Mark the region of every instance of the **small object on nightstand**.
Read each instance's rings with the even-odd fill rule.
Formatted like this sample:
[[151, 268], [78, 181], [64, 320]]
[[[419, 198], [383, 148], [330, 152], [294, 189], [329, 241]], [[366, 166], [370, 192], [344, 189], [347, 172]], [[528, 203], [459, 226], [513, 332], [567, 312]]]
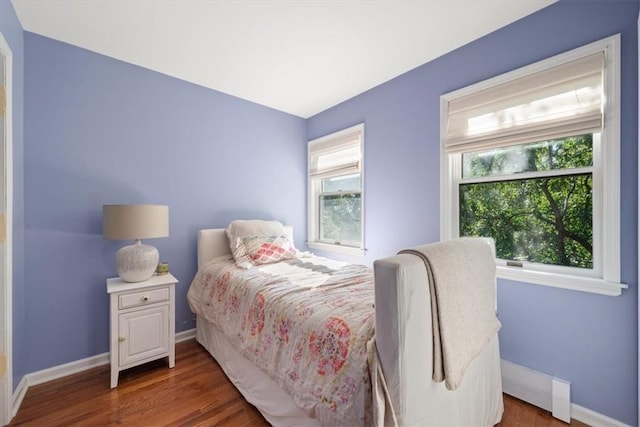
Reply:
[[119, 372], [126, 369], [154, 360], [167, 357], [169, 368], [173, 368], [175, 364], [175, 284], [179, 281], [172, 275], [168, 273], [161, 276], [153, 276], [144, 282], [128, 283], [119, 278], [113, 278], [107, 279], [107, 291], [110, 297], [110, 350], [111, 372], [111, 388], [115, 388], [118, 383]]
[[157, 267], [156, 272], [157, 275], [165, 275], [169, 273], [169, 264], [166, 262], [160, 262]]

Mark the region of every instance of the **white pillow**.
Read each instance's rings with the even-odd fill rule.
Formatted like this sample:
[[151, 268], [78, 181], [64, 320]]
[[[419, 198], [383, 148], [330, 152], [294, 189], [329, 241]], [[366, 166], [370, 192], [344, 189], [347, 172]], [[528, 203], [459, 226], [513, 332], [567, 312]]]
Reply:
[[244, 268], [249, 268], [245, 265], [242, 265], [246, 259], [246, 254], [242, 242], [242, 238], [249, 236], [272, 236], [285, 235], [284, 226], [278, 221], [250, 220], [235, 220], [229, 224], [226, 231], [231, 251], [236, 262], [240, 266]]

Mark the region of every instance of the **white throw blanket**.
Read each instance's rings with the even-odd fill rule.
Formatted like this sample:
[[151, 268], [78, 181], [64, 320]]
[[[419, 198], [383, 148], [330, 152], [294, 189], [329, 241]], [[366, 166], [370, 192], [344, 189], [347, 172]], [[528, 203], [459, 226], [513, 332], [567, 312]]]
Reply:
[[454, 390], [460, 386], [466, 369], [473, 359], [480, 354], [501, 327], [495, 312], [496, 290], [496, 269], [492, 248], [486, 240], [474, 238], [464, 238], [454, 240], [430, 244], [400, 251], [400, 253], [412, 254], [421, 258], [425, 264], [430, 286], [433, 332], [433, 381], [444, 382], [447, 389]]

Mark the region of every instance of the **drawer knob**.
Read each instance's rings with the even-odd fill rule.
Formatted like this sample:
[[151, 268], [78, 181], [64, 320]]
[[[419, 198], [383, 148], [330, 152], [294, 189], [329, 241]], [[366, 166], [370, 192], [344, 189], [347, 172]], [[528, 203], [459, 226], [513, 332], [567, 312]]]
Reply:
[[141, 299], [145, 302], [147, 302], [149, 299], [149, 297], [147, 296], [145, 296]]
[[118, 338], [119, 342], [123, 342], [127, 339], [126, 338], [121, 336]]

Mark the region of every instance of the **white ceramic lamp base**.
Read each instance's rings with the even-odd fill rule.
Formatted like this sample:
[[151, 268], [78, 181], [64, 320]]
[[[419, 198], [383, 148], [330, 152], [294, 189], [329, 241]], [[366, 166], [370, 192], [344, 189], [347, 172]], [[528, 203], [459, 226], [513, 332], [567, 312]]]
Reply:
[[126, 282], [140, 282], [148, 280], [153, 274], [157, 267], [159, 259], [159, 253], [157, 249], [150, 245], [141, 244], [140, 240], [136, 240], [135, 244], [123, 247], [116, 252], [116, 267], [119, 277]]

